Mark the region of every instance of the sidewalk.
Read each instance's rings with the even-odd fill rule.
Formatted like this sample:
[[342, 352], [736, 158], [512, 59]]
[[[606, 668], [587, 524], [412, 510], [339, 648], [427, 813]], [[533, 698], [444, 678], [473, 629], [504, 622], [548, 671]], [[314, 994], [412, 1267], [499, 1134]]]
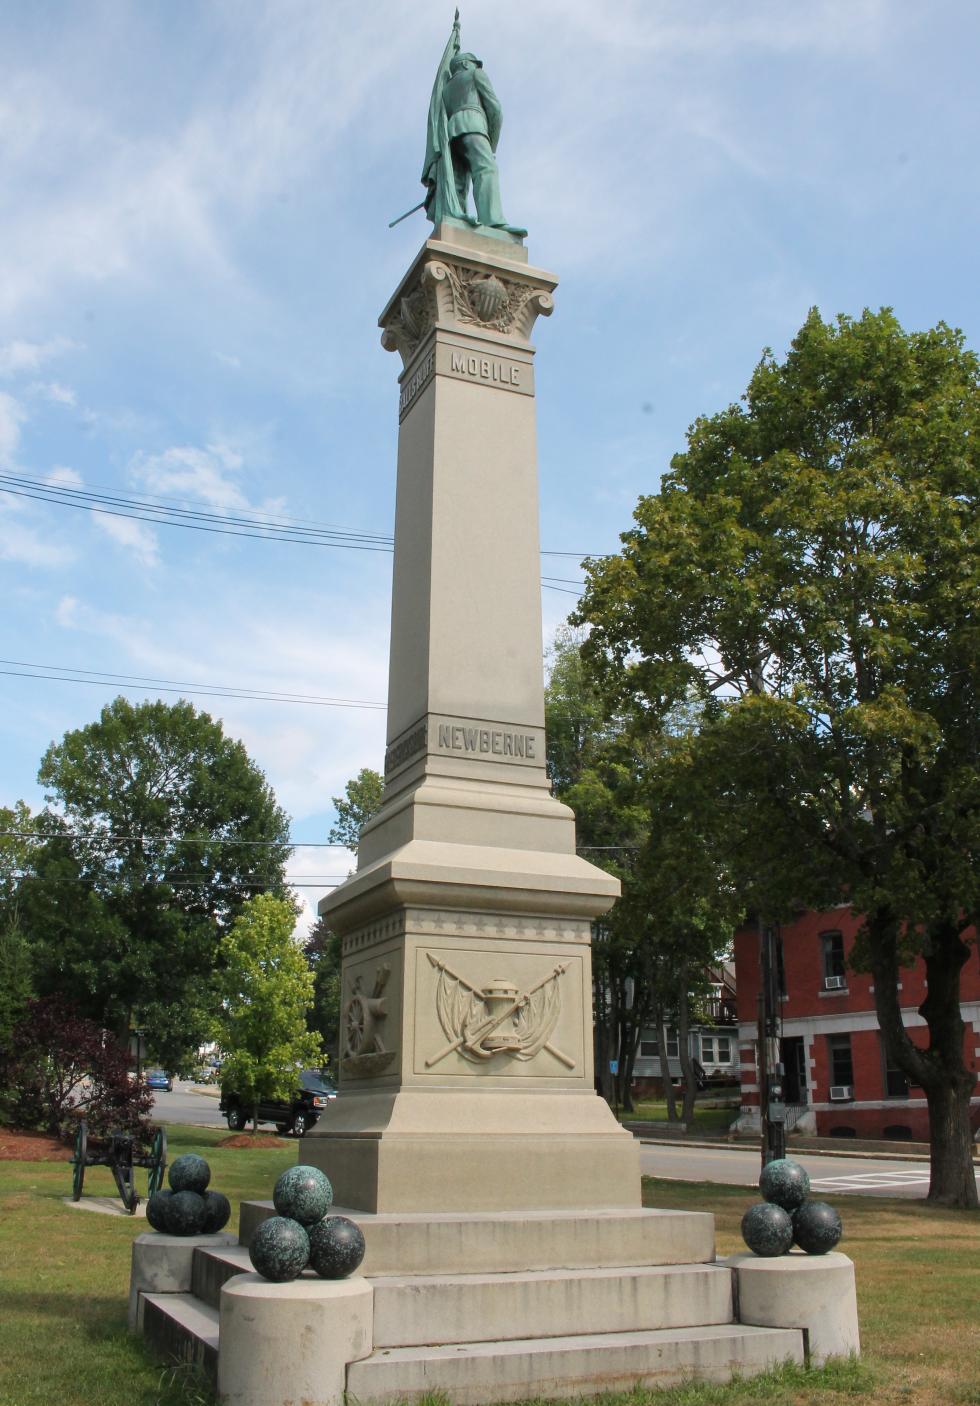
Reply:
[[[787, 1140], [788, 1154], [811, 1152], [829, 1156], [860, 1159], [874, 1158], [903, 1161], [929, 1162], [929, 1144], [922, 1142], [904, 1141], [900, 1142], [868, 1139], [846, 1139], [790, 1134]], [[696, 1130], [688, 1132], [678, 1125], [661, 1122], [625, 1120], [622, 1125], [644, 1143], [654, 1145], [682, 1145], [690, 1147], [755, 1149], [760, 1145], [758, 1137], [704, 1134]], [[974, 1163], [980, 1166], [980, 1148], [974, 1154]]]

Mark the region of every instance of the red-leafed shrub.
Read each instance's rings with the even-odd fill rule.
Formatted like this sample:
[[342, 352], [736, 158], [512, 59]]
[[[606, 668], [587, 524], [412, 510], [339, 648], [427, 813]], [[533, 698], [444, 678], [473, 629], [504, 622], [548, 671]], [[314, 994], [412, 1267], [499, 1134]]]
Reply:
[[4, 1116], [14, 1126], [25, 1129], [39, 1128], [54, 1136], [71, 1139], [79, 1118], [86, 1118], [91, 1136], [100, 1137], [118, 1129], [146, 1139], [148, 1132], [147, 1116], [152, 1105], [152, 1095], [142, 1080], [136, 1081], [129, 1072], [127, 1051], [118, 1039], [91, 1020], [78, 1016], [70, 1004], [56, 996], [29, 1001], [24, 1017], [15, 1028], [0, 1071], [0, 1085], [4, 1090]]

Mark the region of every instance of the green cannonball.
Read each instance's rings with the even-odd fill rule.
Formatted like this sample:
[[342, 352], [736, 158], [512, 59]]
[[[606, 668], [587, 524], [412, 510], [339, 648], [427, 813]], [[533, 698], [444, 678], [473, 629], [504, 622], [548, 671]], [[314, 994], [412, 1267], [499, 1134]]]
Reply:
[[275, 1185], [273, 1199], [276, 1210], [280, 1215], [294, 1220], [307, 1227], [322, 1220], [332, 1203], [333, 1195], [331, 1184], [323, 1172], [314, 1167], [301, 1164], [288, 1169], [280, 1176]]
[[741, 1233], [749, 1249], [759, 1257], [777, 1257], [787, 1252], [793, 1242], [793, 1222], [788, 1212], [778, 1205], [767, 1201], [751, 1206], [742, 1217]]
[[794, 1242], [807, 1254], [818, 1255], [827, 1253], [835, 1248], [842, 1236], [842, 1222], [839, 1213], [827, 1203], [819, 1201], [807, 1201], [792, 1214]]
[[166, 1218], [167, 1204], [174, 1194], [172, 1190], [166, 1189], [160, 1189], [151, 1195], [146, 1203], [146, 1218], [149, 1225], [158, 1232], [167, 1234], [167, 1222]]
[[773, 1159], [763, 1167], [759, 1182], [759, 1188], [765, 1200], [774, 1204], [791, 1213], [805, 1201], [809, 1191], [810, 1184], [808, 1174], [800, 1164], [789, 1158]]
[[202, 1233], [205, 1224], [206, 1208], [203, 1196], [191, 1190], [174, 1191], [166, 1203], [165, 1216], [165, 1228], [168, 1233], [179, 1236], [192, 1236]]
[[281, 1216], [273, 1216], [262, 1222], [253, 1235], [249, 1247], [249, 1255], [253, 1266], [260, 1275], [274, 1282], [289, 1282], [299, 1276], [308, 1263], [310, 1251], [310, 1243], [306, 1230], [295, 1220]]
[[168, 1180], [173, 1192], [190, 1191], [203, 1195], [209, 1183], [211, 1174], [207, 1160], [196, 1154], [183, 1154], [175, 1159], [171, 1164], [168, 1171]]
[[209, 1190], [204, 1193], [205, 1213], [204, 1234], [215, 1234], [222, 1230], [229, 1220], [231, 1215], [231, 1206], [227, 1197], [222, 1193], [213, 1190]]
[[363, 1234], [357, 1224], [345, 1217], [332, 1215], [309, 1228], [310, 1252], [310, 1264], [318, 1276], [327, 1279], [338, 1279], [347, 1277], [359, 1267], [365, 1254], [365, 1242]]

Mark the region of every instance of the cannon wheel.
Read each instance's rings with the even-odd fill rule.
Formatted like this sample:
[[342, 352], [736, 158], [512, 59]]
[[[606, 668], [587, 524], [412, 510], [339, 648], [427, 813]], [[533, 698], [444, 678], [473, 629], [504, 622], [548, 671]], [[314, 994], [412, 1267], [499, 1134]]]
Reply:
[[151, 1148], [149, 1165], [148, 1196], [151, 1196], [162, 1188], [167, 1158], [167, 1142], [165, 1129], [159, 1127], [155, 1133]]
[[72, 1199], [76, 1202], [80, 1200], [82, 1193], [87, 1152], [87, 1123], [83, 1118], [79, 1124], [76, 1135], [73, 1160], [74, 1165], [73, 1172]]
[[111, 1166], [118, 1193], [125, 1209], [128, 1214], [134, 1215], [139, 1204], [140, 1199], [135, 1186], [134, 1168], [132, 1162], [125, 1163], [113, 1162]]

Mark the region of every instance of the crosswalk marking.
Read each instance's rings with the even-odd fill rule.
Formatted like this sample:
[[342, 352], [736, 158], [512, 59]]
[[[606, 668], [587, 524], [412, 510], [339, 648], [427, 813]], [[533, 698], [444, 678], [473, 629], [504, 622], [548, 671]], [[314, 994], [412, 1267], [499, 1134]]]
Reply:
[[879, 1190], [917, 1185], [927, 1185], [929, 1181], [928, 1169], [924, 1167], [906, 1170], [863, 1172], [840, 1176], [811, 1179], [811, 1190], [839, 1191]]

